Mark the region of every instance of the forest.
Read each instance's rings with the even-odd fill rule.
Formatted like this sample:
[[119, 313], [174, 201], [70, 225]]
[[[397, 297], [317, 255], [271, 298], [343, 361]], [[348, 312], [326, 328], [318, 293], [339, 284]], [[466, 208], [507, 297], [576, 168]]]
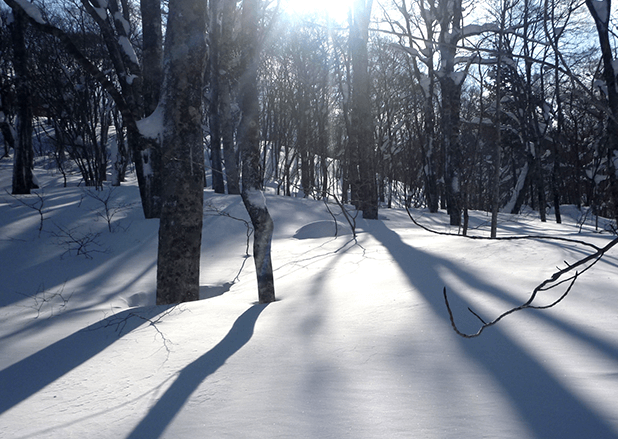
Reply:
[[[14, 149], [13, 194], [26, 194], [37, 185], [32, 173], [33, 157], [46, 157], [63, 176], [80, 175], [84, 186], [99, 188], [110, 178], [112, 186], [122, 184], [128, 171], [137, 175], [145, 218], [158, 218], [174, 243], [182, 235], [187, 245], [200, 240], [202, 189], [210, 186], [215, 193], [242, 194], [256, 229], [256, 245], [268, 250], [272, 225], [256, 194], [268, 187], [277, 194], [331, 201], [356, 207], [366, 219], [378, 219], [378, 210], [396, 207], [424, 207], [433, 213], [444, 210], [462, 235], [468, 234], [469, 210], [492, 212], [491, 236], [496, 237], [498, 212], [516, 213], [531, 207], [544, 223], [549, 212], [561, 223], [561, 205], [587, 206], [595, 217], [618, 218], [617, 135], [618, 96], [611, 0], [489, 0], [481, 3], [462, 0], [357, 0], [351, 3], [346, 17], [318, 10], [301, 15], [285, 1], [99, 0], [4, 0], [0, 68], [0, 124], [6, 158]], [[182, 262], [188, 278], [195, 276], [199, 245], [189, 254], [165, 253], [174, 246], [160, 241], [159, 259]], [[259, 261], [265, 272], [271, 271], [268, 253]], [[190, 294], [168, 300], [183, 301], [195, 296], [196, 281]], [[186, 223], [180, 231], [167, 227], [181, 219]], [[259, 284], [272, 291], [272, 274]], [[44, 139], [34, 151], [32, 135]]]
[[607, 0], [0, 0], [0, 437], [9, 439], [74, 437], [96, 439], [282, 438], [569, 439], [618, 437], [618, 276], [618, 114], [616, 8]]

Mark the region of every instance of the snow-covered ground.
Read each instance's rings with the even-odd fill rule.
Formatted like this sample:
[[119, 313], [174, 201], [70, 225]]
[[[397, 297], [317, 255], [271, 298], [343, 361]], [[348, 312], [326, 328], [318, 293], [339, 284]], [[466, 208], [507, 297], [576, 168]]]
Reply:
[[[486, 320], [525, 301], [534, 287], [556, 271], [592, 252], [587, 246], [544, 240], [490, 241], [432, 234], [414, 225], [403, 210], [382, 210], [379, 221], [357, 220], [357, 241], [340, 213], [336, 238], [331, 217], [323, 202], [266, 196], [276, 228], [273, 250], [277, 303], [258, 305], [253, 260], [247, 256], [247, 217], [239, 196], [220, 196], [206, 190], [200, 302], [154, 307], [158, 221], [143, 220], [134, 183], [96, 193], [77, 186], [61, 187], [61, 179], [46, 170], [38, 172], [43, 188], [34, 196], [10, 197], [10, 162], [0, 161], [0, 438], [270, 438], [618, 438], [618, 250], [614, 250], [578, 280], [570, 295], [557, 307], [545, 311], [527, 310], [511, 315], [476, 339], [463, 339], [452, 331], [441, 291], [446, 285], [458, 324], [464, 331], [477, 331], [480, 321], [466, 310], [469, 305]], [[576, 210], [562, 225], [540, 223], [533, 214], [501, 217], [499, 235], [536, 234], [569, 237], [603, 245], [613, 237], [575, 224]], [[421, 223], [440, 231], [449, 231], [447, 215], [413, 211]], [[487, 235], [489, 216], [473, 211], [471, 234]], [[563, 290], [540, 294], [539, 303], [548, 303]], [[104, 200], [112, 217], [108, 224]]]

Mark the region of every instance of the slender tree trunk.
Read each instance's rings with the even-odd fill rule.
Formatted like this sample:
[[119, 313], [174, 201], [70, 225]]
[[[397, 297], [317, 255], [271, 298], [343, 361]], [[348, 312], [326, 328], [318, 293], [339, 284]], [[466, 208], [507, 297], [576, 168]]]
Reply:
[[219, 80], [220, 118], [221, 133], [225, 170], [225, 174], [228, 194], [240, 194], [240, 181], [235, 138], [235, 125], [232, 112], [232, 104], [233, 100], [232, 91], [232, 83], [235, 79], [232, 74], [232, 58], [234, 53], [233, 45], [234, 16], [236, 4], [236, 0], [222, 0], [221, 19], [221, 34], [219, 42], [220, 51], [219, 56], [220, 71], [223, 72]]
[[15, 75], [17, 102], [17, 141], [14, 148], [14, 160], [12, 180], [12, 194], [30, 194], [30, 190], [34, 188], [32, 169], [34, 153], [33, 154], [32, 135], [33, 131], [31, 93], [29, 89], [28, 72], [28, 64], [25, 40], [25, 24], [24, 13], [20, 10], [13, 10], [14, 20], [11, 26], [14, 53], [13, 64]]
[[225, 188], [221, 156], [221, 136], [219, 110], [220, 82], [220, 70], [219, 55], [221, 51], [220, 44], [220, 38], [221, 34], [219, 17], [220, 5], [219, 0], [210, 0], [209, 5], [210, 33], [209, 32], [210, 45], [208, 70], [210, 94], [209, 99], [209, 114], [210, 146], [211, 153], [210, 157], [213, 189], [215, 193], [225, 194]]
[[162, 167], [163, 173], [162, 206], [159, 234], [157, 277], [157, 304], [166, 304], [190, 301], [199, 299], [199, 275], [203, 210], [204, 155], [202, 125], [203, 106], [202, 101], [203, 79], [206, 64], [206, 11], [205, 2], [190, 0], [170, 0], [165, 49], [165, 64], [162, 103], [164, 114], [164, 131], [162, 143]]
[[142, 90], [144, 97], [144, 106], [146, 117], [154, 112], [159, 102], [162, 79], [163, 58], [162, 49], [162, 25], [161, 0], [140, 0], [140, 5], [142, 17], [142, 28], [143, 50], [142, 71], [143, 79]]
[[241, 105], [242, 119], [239, 131], [239, 142], [242, 154], [242, 199], [251, 219], [254, 229], [254, 242], [253, 249], [258, 287], [258, 297], [260, 303], [269, 303], [275, 300], [274, 280], [271, 257], [271, 248], [274, 225], [267, 208], [266, 203], [262, 190], [262, 182], [259, 168], [260, 158], [259, 105], [257, 83], [257, 69], [259, 61], [258, 21], [259, 5], [259, 0], [243, 0], [242, 26], [243, 34], [243, 65], [244, 71], [241, 78]]

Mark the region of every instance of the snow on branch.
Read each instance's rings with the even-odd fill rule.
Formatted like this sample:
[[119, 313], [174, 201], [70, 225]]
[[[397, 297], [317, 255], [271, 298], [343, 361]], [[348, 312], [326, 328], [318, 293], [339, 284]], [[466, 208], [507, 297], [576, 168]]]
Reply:
[[[488, 322], [484, 320], [474, 311], [470, 308], [467, 309], [481, 321], [482, 325], [476, 333], [467, 333], [461, 332], [458, 328], [453, 315], [445, 286], [443, 290], [443, 294], [452, 327], [457, 334], [465, 338], [474, 338], [480, 336], [485, 329], [496, 324], [505, 317], [517, 311], [528, 309], [547, 309], [553, 307], [562, 301], [571, 291], [579, 275], [590, 269], [593, 266], [613, 247], [618, 244], [618, 237], [602, 248], [599, 248], [598, 251], [582, 259], [571, 265], [567, 264], [567, 267], [556, 272], [552, 276], [541, 283], [535, 288], [526, 302], [521, 305], [510, 309], [504, 312], [494, 319]], [[563, 284], [568, 284], [566, 290], [558, 299], [551, 303], [546, 305], [532, 305], [538, 293], [544, 291], [548, 291], [558, 287]], [[580, 267], [584, 267], [579, 271], [575, 270]]]
[[[46, 22], [43, 18], [40, 9], [35, 5], [27, 0], [14, 0], [14, 2], [18, 4], [25, 13], [33, 20], [40, 24], [46, 24]], [[10, 7], [10, 2], [9, 5]]]

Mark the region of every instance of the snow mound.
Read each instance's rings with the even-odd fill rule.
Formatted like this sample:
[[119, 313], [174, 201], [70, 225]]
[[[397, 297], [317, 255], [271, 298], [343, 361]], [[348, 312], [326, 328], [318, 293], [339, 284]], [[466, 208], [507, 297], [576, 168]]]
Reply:
[[140, 307], [153, 306], [155, 305], [154, 298], [154, 294], [148, 293], [142, 291], [137, 293], [133, 294], [125, 299], [129, 307]]
[[310, 239], [334, 237], [339, 235], [352, 234], [351, 229], [347, 226], [331, 221], [326, 220], [324, 221], [319, 221], [310, 223], [297, 230], [293, 237], [297, 239]]

